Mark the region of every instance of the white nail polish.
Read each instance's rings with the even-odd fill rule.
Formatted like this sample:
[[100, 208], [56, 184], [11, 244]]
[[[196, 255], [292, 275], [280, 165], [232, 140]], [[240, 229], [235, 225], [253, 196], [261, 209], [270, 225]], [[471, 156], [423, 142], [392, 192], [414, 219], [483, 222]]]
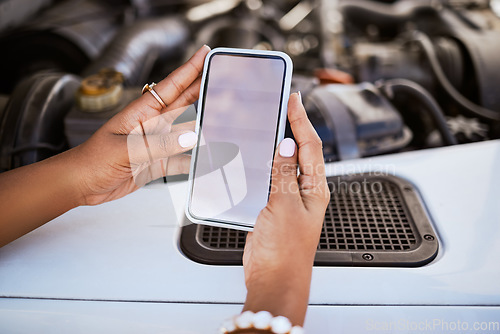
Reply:
[[301, 92], [299, 91], [297, 92], [299, 99], [299, 100], [302, 105], [302, 99]]
[[188, 132], [181, 134], [178, 138], [178, 142], [181, 147], [185, 148], [189, 147], [193, 147], [196, 144], [197, 140], [197, 134], [194, 132]]
[[293, 156], [295, 152], [296, 146], [294, 140], [290, 138], [285, 138], [281, 143], [279, 147], [279, 152], [280, 156], [287, 158]]

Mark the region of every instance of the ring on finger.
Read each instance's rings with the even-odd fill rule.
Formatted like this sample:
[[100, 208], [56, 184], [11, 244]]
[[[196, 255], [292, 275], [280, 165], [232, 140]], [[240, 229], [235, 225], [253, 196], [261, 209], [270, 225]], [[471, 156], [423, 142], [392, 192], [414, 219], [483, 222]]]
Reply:
[[162, 99], [154, 89], [154, 88], [157, 84], [153, 82], [154, 83], [149, 84], [145, 84], [142, 90], [142, 94], [144, 94], [149, 91], [153, 96], [160, 104], [162, 108], [166, 108], [167, 107], [165, 103]]

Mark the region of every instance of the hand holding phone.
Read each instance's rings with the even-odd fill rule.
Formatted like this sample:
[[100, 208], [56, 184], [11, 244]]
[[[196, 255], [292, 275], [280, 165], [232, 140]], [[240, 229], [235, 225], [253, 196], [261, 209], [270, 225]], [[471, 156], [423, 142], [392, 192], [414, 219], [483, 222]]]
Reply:
[[245, 230], [251, 230], [259, 213], [267, 204], [271, 182], [271, 172], [276, 145], [283, 139], [292, 70], [292, 63], [289, 57], [281, 52], [218, 48], [211, 51], [206, 57], [201, 86], [196, 128], [198, 143], [193, 152], [190, 173], [190, 186], [186, 214], [189, 219], [196, 223], [234, 228]]
[[[247, 234], [243, 259], [247, 297], [244, 309], [255, 312], [266, 310], [275, 315], [284, 315], [295, 325], [302, 325], [307, 307], [313, 264], [323, 224], [325, 211], [330, 197], [330, 193], [326, 180], [321, 140], [312, 125], [301, 102], [300, 94], [295, 93], [290, 96], [288, 107], [288, 118], [296, 143], [289, 137], [280, 142], [275, 158], [272, 179], [273, 185], [269, 201], [258, 217], [253, 232]], [[297, 178], [298, 168], [301, 174]]]

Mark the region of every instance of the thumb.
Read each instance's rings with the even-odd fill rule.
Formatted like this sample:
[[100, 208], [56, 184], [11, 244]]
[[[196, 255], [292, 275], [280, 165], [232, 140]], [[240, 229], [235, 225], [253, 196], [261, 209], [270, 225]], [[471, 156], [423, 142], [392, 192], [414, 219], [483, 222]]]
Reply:
[[285, 197], [291, 198], [300, 197], [297, 176], [297, 149], [294, 140], [290, 138], [285, 138], [279, 145], [275, 154], [272, 171], [272, 181], [270, 195], [270, 201]]

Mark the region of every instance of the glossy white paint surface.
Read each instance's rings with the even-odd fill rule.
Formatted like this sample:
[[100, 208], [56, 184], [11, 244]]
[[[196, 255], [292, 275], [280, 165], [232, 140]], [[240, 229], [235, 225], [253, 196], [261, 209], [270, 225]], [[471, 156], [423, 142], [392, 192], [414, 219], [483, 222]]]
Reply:
[[[120, 200], [95, 207], [82, 207], [71, 211], [18, 240], [0, 249], [0, 325], [1, 329], [6, 318], [13, 327], [24, 325], [22, 318], [33, 308], [33, 316], [41, 322], [47, 315], [37, 313], [53, 302], [11, 299], [16, 297], [130, 301], [184, 303], [244, 303], [245, 293], [242, 267], [207, 266], [192, 262], [181, 254], [178, 247], [179, 229], [176, 225], [175, 212], [182, 213], [187, 183], [183, 181], [166, 186], [160, 183], [152, 184]], [[426, 310], [440, 310], [450, 316], [488, 317], [493, 314], [500, 320], [500, 168], [500, 140], [482, 143], [400, 154], [328, 165], [329, 175], [342, 171], [366, 172], [385, 168], [417, 185], [440, 239], [440, 254], [432, 263], [420, 268], [375, 268], [323, 267], [314, 269], [310, 303], [318, 305], [431, 305], [442, 307], [404, 308], [374, 308], [390, 319], [394, 314], [414, 316], [409, 310], [423, 310], [416, 313], [426, 317]], [[372, 310], [360, 307], [348, 306], [326, 308], [317, 306], [318, 311], [308, 313], [309, 323], [331, 324], [341, 314], [342, 323]], [[172, 304], [188, 308], [205, 307], [224, 317], [228, 309], [234, 314], [241, 306], [192, 305]], [[143, 322], [178, 321], [176, 313], [164, 313], [154, 321], [147, 317]], [[490, 305], [494, 308], [481, 307], [472, 309], [463, 307], [452, 308], [441, 305]], [[129, 303], [137, 308], [171, 304]], [[110, 307], [108, 302], [90, 304], [95, 309]], [[126, 312], [116, 317], [130, 321]], [[87, 312], [95, 312], [91, 306]]]
[[[142, 333], [197, 334], [215, 333], [223, 320], [241, 312], [242, 305], [214, 304], [150, 303], [126, 302], [104, 302], [7, 299], [0, 301], [0, 328], [3, 334], [18, 333], [96, 333]], [[468, 333], [498, 333], [500, 325], [498, 308], [488, 307], [476, 307], [396, 306], [309, 306], [308, 317], [305, 327], [307, 333], [356, 333]]]

